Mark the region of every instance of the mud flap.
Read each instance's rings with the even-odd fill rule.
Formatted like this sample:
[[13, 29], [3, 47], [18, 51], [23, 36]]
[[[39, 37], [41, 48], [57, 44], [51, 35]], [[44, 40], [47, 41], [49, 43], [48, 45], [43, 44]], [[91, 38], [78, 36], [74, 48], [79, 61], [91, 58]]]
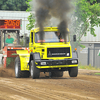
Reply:
[[29, 55], [28, 50], [16, 50], [16, 53], [19, 55], [20, 59], [21, 67], [21, 71], [29, 71], [29, 66], [28, 65], [29, 59]]

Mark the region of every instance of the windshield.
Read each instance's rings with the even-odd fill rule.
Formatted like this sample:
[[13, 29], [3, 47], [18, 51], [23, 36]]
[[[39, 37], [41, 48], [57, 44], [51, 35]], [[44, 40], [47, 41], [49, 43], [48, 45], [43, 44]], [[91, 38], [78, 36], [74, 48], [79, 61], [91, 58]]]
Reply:
[[[44, 32], [44, 38], [43, 42], [47, 43], [50, 42], [48, 43], [53, 42], [64, 42], [64, 40], [61, 35], [61, 33], [57, 32]], [[39, 32], [35, 34], [35, 41], [36, 43], [40, 43], [41, 41], [39, 35], [40, 35]], [[68, 39], [67, 40], [68, 42]]]
[[15, 45], [19, 45], [19, 34], [18, 36], [19, 32], [20, 31], [10, 30], [6, 30], [8, 31], [4, 31], [4, 40], [5, 46], [8, 45], [9, 46], [13, 46], [13, 43]]

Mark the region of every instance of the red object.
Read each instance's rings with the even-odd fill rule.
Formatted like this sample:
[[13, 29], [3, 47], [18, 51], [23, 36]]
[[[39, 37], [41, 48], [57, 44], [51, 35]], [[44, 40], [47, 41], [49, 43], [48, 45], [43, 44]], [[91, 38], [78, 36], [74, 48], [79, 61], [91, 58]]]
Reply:
[[21, 20], [0, 20], [0, 29], [21, 29], [21, 26], [20, 28], [21, 24]]
[[40, 43], [41, 42], [45, 42], [45, 40], [39, 40], [36, 42]]
[[5, 46], [3, 50], [3, 54], [4, 58], [3, 57], [4, 68], [8, 67], [7, 66], [7, 61], [6, 63], [7, 57], [9, 57], [15, 58], [19, 55], [16, 54], [16, 50], [28, 50], [29, 52], [29, 48], [19, 47], [6, 46]]
[[3, 59], [4, 63], [4, 68], [6, 68], [6, 61], [7, 57], [4, 57], [4, 61]]
[[60, 42], [64, 42], [64, 39], [60, 39]]

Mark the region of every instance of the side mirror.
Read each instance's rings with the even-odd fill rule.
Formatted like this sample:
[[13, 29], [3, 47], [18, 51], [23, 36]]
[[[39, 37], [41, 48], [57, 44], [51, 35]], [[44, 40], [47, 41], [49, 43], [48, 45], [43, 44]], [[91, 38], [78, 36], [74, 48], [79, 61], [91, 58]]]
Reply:
[[73, 41], [76, 42], [76, 35], [73, 35]]
[[22, 39], [24, 37], [22, 36], [18, 37]]

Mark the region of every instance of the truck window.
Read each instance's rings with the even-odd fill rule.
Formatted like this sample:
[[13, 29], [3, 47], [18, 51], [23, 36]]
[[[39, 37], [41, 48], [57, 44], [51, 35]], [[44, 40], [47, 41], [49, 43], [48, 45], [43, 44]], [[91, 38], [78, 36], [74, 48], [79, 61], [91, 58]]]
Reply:
[[19, 31], [9, 30], [3, 32], [5, 33], [4, 36], [4, 45], [13, 44], [19, 45]]
[[33, 44], [33, 32], [31, 32], [31, 41]]
[[[44, 32], [44, 38], [43, 42], [47, 43], [50, 42], [48, 43], [53, 42], [64, 42], [64, 40], [59, 32]], [[39, 32], [35, 34], [35, 42], [38, 43], [41, 41], [40, 38], [39, 34], [40, 36]]]

